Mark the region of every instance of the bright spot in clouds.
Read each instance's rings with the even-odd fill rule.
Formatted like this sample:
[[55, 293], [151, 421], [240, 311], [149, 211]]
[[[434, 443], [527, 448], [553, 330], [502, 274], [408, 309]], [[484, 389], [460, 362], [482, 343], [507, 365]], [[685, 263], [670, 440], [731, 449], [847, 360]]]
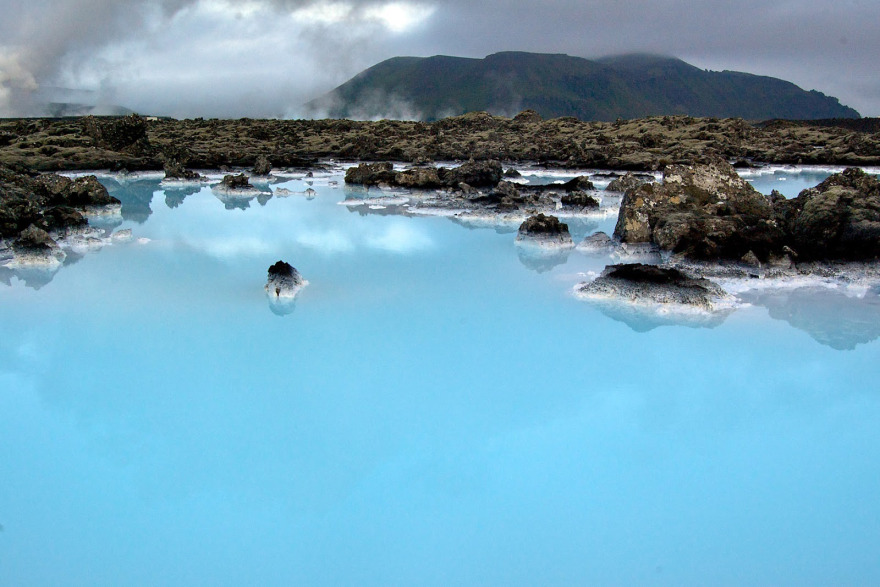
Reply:
[[400, 33], [419, 25], [430, 17], [435, 11], [435, 7], [399, 2], [393, 2], [384, 5], [368, 8], [365, 14], [367, 18], [379, 21], [389, 30], [396, 33]]
[[341, 2], [318, 2], [295, 10], [292, 15], [295, 19], [306, 24], [312, 24], [317, 23], [326, 25], [340, 23], [347, 19], [353, 10], [353, 5]]

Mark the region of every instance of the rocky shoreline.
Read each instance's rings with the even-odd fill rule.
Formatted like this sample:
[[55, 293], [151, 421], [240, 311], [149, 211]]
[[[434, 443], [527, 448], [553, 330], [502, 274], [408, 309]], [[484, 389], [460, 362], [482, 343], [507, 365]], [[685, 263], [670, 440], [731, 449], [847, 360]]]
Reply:
[[[571, 119], [542, 120], [532, 115], [508, 119], [475, 113], [432, 123], [325, 121], [193, 121], [149, 120], [139, 117], [0, 121], [0, 265], [6, 267], [55, 267], [69, 253], [123, 238], [88, 226], [87, 215], [118, 213], [119, 204], [92, 175], [75, 179], [39, 171], [68, 169], [164, 170], [163, 185], [211, 185], [215, 194], [231, 208], [252, 197], [271, 197], [272, 169], [320, 169], [326, 157], [405, 162], [360, 162], [347, 168], [345, 180], [350, 195], [340, 204], [363, 213], [444, 215], [464, 224], [511, 225], [521, 261], [541, 272], [554, 266], [572, 250], [608, 256], [623, 263], [576, 287], [577, 296], [593, 300], [620, 299], [669, 312], [673, 306], [710, 313], [729, 306], [730, 296], [750, 280], [771, 278], [778, 282], [806, 278], [845, 283], [880, 283], [880, 182], [855, 166], [788, 200], [777, 192], [765, 197], [738, 175], [734, 166], [781, 162], [880, 165], [880, 145], [875, 126], [795, 123], [750, 125], [742, 121], [663, 117], [613, 123], [585, 123]], [[536, 160], [549, 167], [613, 169], [607, 191], [597, 190], [588, 176], [539, 186], [521, 180], [515, 166]], [[614, 213], [618, 219], [612, 236], [597, 232], [575, 244], [561, 218], [587, 218]], [[219, 169], [226, 174], [218, 185], [193, 170]], [[464, 160], [461, 164], [435, 166], [433, 160]], [[715, 301], [691, 294], [703, 287]], [[649, 262], [653, 268], [633, 265], [636, 261]]]
[[432, 122], [323, 120], [182, 120], [146, 118], [135, 115], [120, 118], [0, 119], [0, 166], [39, 171], [120, 170], [209, 169], [270, 167], [281, 168], [308, 168], [319, 166], [321, 159], [418, 163], [496, 159], [508, 163], [530, 162], [565, 167], [643, 171], [657, 170], [674, 163], [695, 163], [712, 154], [745, 165], [761, 163], [860, 166], [880, 165], [880, 125], [876, 119], [854, 121], [770, 121], [752, 124], [742, 120], [665, 116], [613, 122], [583, 122], [571, 117], [542, 120], [536, 113], [526, 112], [511, 119], [478, 112]]

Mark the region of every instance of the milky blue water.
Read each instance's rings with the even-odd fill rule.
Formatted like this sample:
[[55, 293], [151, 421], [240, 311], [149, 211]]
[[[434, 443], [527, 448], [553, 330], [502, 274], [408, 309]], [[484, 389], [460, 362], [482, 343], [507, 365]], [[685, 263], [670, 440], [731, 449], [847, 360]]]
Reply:
[[[383, 215], [383, 211], [337, 205], [346, 195], [338, 175], [318, 175], [311, 184], [317, 195], [223, 202], [208, 189], [164, 191], [155, 180], [102, 179], [123, 202], [123, 220], [104, 224], [133, 230], [134, 240], [87, 254], [53, 274], [0, 285], [0, 585], [610, 585], [875, 584], [880, 582], [880, 297], [875, 290], [857, 298], [832, 291], [767, 293], [708, 328], [653, 323], [603, 310], [571, 296], [572, 285], [611, 261], [577, 252], [550, 261], [524, 256], [509, 229], [473, 229], [445, 218]], [[310, 282], [291, 308], [271, 308], [263, 290], [267, 267], [280, 258], [294, 264]], [[596, 230], [612, 231], [615, 218], [572, 223], [577, 240]], [[307, 180], [293, 176], [280, 186], [302, 193]], [[795, 175], [769, 183], [795, 185]]]

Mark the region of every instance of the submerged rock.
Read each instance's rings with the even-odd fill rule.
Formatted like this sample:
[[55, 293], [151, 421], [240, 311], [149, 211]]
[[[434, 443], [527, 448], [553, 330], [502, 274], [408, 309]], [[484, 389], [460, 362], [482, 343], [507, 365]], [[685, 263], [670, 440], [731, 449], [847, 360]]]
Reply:
[[270, 297], [279, 298], [291, 298], [296, 296], [297, 294], [307, 283], [296, 269], [285, 261], [280, 260], [269, 267], [267, 283], [264, 288]]
[[614, 246], [614, 240], [604, 232], [599, 231], [585, 238], [582, 242], [578, 244], [577, 248], [585, 252], [593, 253], [606, 252]]
[[662, 268], [657, 266], [635, 263], [608, 266], [599, 277], [591, 282], [579, 284], [576, 288], [576, 295], [586, 298], [611, 299], [632, 304], [647, 306], [656, 305], [670, 307], [685, 307], [708, 311], [712, 311], [718, 308], [719, 302], [729, 298], [728, 294], [716, 284], [706, 279], [691, 277], [676, 269]]
[[573, 242], [567, 224], [561, 222], [557, 217], [543, 214], [539, 214], [529, 218], [520, 225], [516, 239], [517, 243], [527, 243], [545, 247], [573, 247]]

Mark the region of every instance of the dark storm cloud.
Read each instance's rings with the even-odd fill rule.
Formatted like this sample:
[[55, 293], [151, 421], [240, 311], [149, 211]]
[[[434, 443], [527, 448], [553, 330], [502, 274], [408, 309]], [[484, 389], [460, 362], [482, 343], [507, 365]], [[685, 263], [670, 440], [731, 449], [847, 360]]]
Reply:
[[[374, 0], [253, 0], [245, 2], [210, 0], [113, 1], [109, 0], [38, 0], [24, 4], [16, 0], [0, 0], [0, 109], [9, 89], [58, 84], [105, 90], [115, 98], [143, 111], [181, 115], [280, 115], [378, 61], [396, 55], [456, 55], [476, 57], [503, 50], [554, 52], [590, 57], [627, 52], [652, 52], [677, 56], [702, 68], [739, 70], [779, 77], [835, 96], [867, 115], [880, 115], [880, 89], [875, 79], [874, 55], [880, 54], [880, 37], [873, 28], [880, 19], [880, 2], [857, 0], [828, 3], [813, 0], [769, 3], [749, 0], [693, 2], [679, 0], [519, 2], [511, 0], [427, 2]], [[385, 7], [395, 14], [408, 4], [420, 5], [423, 18], [410, 27], [393, 20], [383, 21], [378, 8]], [[295, 15], [318, 15], [307, 23]]]

